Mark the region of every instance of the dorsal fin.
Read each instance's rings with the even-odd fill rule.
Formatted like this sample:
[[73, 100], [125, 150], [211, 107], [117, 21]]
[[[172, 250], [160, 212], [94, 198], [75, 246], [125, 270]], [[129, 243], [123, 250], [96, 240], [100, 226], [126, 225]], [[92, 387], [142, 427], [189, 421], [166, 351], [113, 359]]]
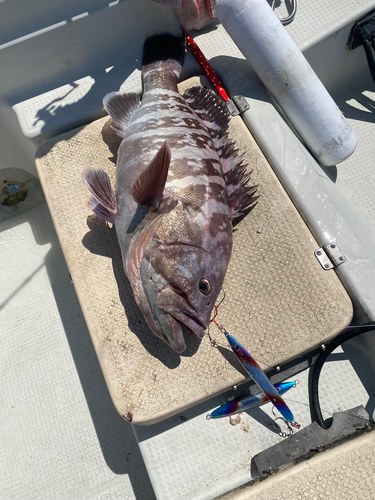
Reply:
[[161, 202], [166, 181], [171, 158], [171, 152], [167, 141], [165, 141], [153, 159], [145, 169], [134, 182], [132, 188], [132, 195], [134, 199], [139, 205], [145, 204], [149, 204], [157, 210]]
[[238, 217], [258, 199], [258, 196], [254, 196], [257, 186], [246, 186], [251, 175], [245, 172], [247, 166], [243, 162], [243, 157], [238, 155], [238, 151], [235, 147], [234, 143], [228, 140], [227, 133], [230, 119], [230, 115], [225, 103], [222, 98], [212, 91], [201, 87], [193, 87], [185, 92], [183, 96], [190, 106], [207, 127], [209, 131], [220, 159], [227, 188], [227, 199], [231, 214], [232, 220]]
[[112, 92], [105, 95], [103, 99], [103, 106], [114, 122], [115, 126], [112, 126], [113, 130], [122, 138], [126, 129], [134, 112], [137, 110], [140, 105], [140, 99], [138, 94], [132, 93], [121, 94], [120, 92]]
[[215, 147], [219, 146], [215, 142], [226, 135], [230, 119], [230, 115], [226, 105], [222, 98], [217, 95], [214, 91], [198, 86], [187, 90], [183, 96], [186, 101], [198, 116], [206, 125], [214, 142]]
[[84, 183], [92, 194], [93, 195], [88, 204], [89, 208], [101, 218], [109, 222], [114, 223], [114, 218], [117, 213], [117, 207], [116, 196], [112, 189], [110, 180], [108, 174], [102, 170], [87, 169], [82, 175]]
[[235, 147], [234, 143], [227, 141], [222, 148], [220, 160], [223, 170], [224, 178], [227, 188], [227, 200], [230, 210], [232, 220], [242, 215], [244, 211], [250, 207], [260, 196], [254, 196], [258, 186], [248, 186], [246, 185], [250, 178], [252, 172], [247, 172], [247, 165], [243, 161], [243, 155], [238, 156], [238, 151]]

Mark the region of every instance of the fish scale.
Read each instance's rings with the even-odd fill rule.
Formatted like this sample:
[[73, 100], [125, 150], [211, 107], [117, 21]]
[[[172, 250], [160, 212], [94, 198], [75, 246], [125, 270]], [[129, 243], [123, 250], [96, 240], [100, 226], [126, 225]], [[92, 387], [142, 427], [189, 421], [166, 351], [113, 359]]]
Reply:
[[[221, 186], [225, 186], [219, 159], [212, 142], [211, 136], [201, 119], [194, 115], [190, 107], [185, 104], [182, 96], [175, 92], [168, 92], [168, 96], [173, 98], [169, 106], [165, 106], [163, 115], [153, 121], [153, 117], [160, 113], [158, 98], [160, 93], [163, 98], [165, 93], [161, 89], [159, 93], [151, 91], [153, 96], [150, 103], [147, 93], [143, 100], [147, 108], [142, 108], [134, 113], [129, 125], [130, 132], [126, 137], [123, 147], [126, 148], [127, 143], [138, 139], [140, 134], [144, 135], [144, 129], [147, 121], [147, 138], [151, 139], [150, 150], [155, 142], [155, 138], [163, 137], [167, 139], [171, 152], [171, 162], [165, 190], [178, 189], [180, 198], [195, 207], [200, 207], [208, 216], [208, 204], [206, 199], [210, 197], [209, 188], [213, 195], [223, 203], [225, 212], [229, 213], [227, 205], [225, 205], [225, 191], [216, 189], [212, 184], [218, 184], [218, 170], [221, 175], [220, 180]], [[199, 167], [199, 174], [194, 175], [194, 171], [179, 160], [181, 155], [178, 150], [184, 146], [184, 157], [189, 159]], [[163, 224], [156, 233], [156, 237], [163, 238], [159, 235], [163, 230]], [[179, 134], [182, 124], [184, 124], [183, 133]], [[211, 162], [201, 162], [205, 159], [211, 160]], [[175, 103], [181, 105], [176, 108]], [[212, 166], [216, 162], [216, 168]], [[147, 83], [147, 76], [144, 77]], [[205, 149], [206, 153], [202, 154]]]
[[86, 171], [83, 178], [93, 196], [89, 203], [90, 208], [99, 216], [115, 225], [126, 273], [132, 287], [135, 300], [142, 311], [150, 329], [179, 353], [186, 349], [184, 333], [189, 332], [202, 339], [216, 300], [222, 286], [232, 249], [232, 220], [255, 201], [253, 187], [245, 187], [244, 166], [226, 135], [229, 119], [227, 108], [213, 92], [203, 89], [192, 89], [181, 96], [176, 88], [185, 53], [184, 38], [165, 34], [147, 39], [144, 46], [142, 69], [144, 91], [142, 101], [134, 94], [109, 93], [102, 102], [114, 122], [113, 128], [122, 139], [117, 158], [116, 191], [114, 196], [109, 180], [102, 171]]

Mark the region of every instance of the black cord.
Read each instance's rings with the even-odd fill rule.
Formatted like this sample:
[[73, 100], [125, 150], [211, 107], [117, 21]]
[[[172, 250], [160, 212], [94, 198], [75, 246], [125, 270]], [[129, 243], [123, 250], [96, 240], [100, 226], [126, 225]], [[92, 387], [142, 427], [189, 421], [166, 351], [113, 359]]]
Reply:
[[365, 39], [364, 41], [363, 39], [363, 47], [364, 47], [367, 60], [371, 76], [374, 82], [375, 82], [375, 62], [374, 55], [372, 50], [371, 45], [374, 46], [374, 42], [371, 43], [369, 40]]
[[349, 327], [341, 333], [327, 345], [324, 351], [319, 356], [315, 364], [311, 366], [309, 373], [309, 379], [308, 383], [309, 391], [309, 399], [311, 419], [312, 421], [316, 421], [324, 430], [330, 427], [323, 418], [319, 402], [319, 394], [318, 390], [319, 386], [319, 377], [324, 364], [329, 355], [339, 346], [351, 339], [357, 336], [375, 329], [375, 323], [365, 325]]

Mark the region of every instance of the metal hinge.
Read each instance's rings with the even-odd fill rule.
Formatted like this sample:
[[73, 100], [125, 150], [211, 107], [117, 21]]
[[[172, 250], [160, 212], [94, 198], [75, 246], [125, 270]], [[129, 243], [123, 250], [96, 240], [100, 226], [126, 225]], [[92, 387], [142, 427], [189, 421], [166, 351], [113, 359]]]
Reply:
[[250, 107], [245, 97], [241, 95], [236, 95], [238, 96], [235, 96], [227, 102], [227, 106], [229, 111], [232, 116], [236, 116], [240, 114], [242, 114], [250, 108]]
[[340, 265], [346, 261], [346, 259], [344, 255], [339, 248], [336, 243], [332, 242], [314, 251], [315, 255], [323, 268], [327, 270], [331, 269]]

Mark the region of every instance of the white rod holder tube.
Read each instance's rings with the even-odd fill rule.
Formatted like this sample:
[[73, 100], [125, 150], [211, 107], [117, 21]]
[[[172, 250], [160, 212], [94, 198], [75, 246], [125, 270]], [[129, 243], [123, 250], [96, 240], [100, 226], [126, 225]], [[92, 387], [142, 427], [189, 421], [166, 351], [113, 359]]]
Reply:
[[279, 105], [320, 165], [331, 166], [343, 161], [353, 153], [357, 144], [357, 138], [353, 130], [295, 43], [289, 35], [266, 0], [217, 0], [216, 15], [226, 30]]

